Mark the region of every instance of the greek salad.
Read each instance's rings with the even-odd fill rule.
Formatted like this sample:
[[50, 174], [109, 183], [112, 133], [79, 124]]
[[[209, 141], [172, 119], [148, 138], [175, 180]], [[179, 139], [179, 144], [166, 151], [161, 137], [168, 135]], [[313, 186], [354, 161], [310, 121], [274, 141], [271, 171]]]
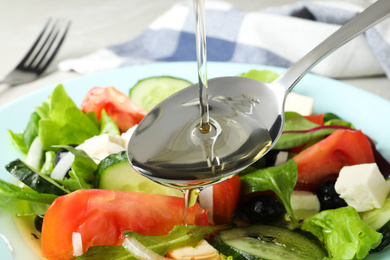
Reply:
[[[186, 225], [182, 225], [184, 200], [181, 191], [160, 185], [138, 174], [129, 163], [125, 151], [132, 132], [148, 111], [169, 95], [191, 84], [188, 80], [173, 77], [157, 76], [141, 80], [125, 94], [114, 87], [93, 87], [85, 95], [80, 105], [76, 104], [68, 95], [62, 85], [55, 87], [49, 98], [34, 110], [25, 129], [9, 129], [8, 134], [13, 144], [24, 156], [8, 163], [5, 168], [17, 180], [8, 182], [0, 179], [0, 209], [19, 216], [32, 216], [41, 242], [43, 255], [47, 259], [362, 259], [387, 247], [390, 242], [390, 164], [375, 147], [376, 142], [364, 133], [364, 129], [356, 129], [353, 123], [332, 113], [313, 114], [313, 99], [291, 92], [286, 102], [285, 124], [282, 136], [273, 149], [258, 161], [232, 178], [202, 190], [196, 203], [186, 211]], [[253, 70], [239, 75], [265, 81], [273, 81], [278, 75], [274, 72]]]

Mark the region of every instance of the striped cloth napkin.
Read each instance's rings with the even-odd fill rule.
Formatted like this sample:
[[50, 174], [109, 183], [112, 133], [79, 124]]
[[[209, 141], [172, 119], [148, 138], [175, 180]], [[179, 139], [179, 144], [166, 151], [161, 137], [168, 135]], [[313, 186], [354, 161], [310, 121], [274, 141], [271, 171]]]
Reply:
[[[363, 9], [362, 6], [341, 1], [301, 2], [291, 5], [247, 12], [243, 11], [228, 3], [219, 1], [206, 1], [207, 61], [214, 61], [258, 64], [282, 67], [289, 67], [329, 35]], [[71, 70], [84, 74], [120, 67], [159, 62], [182, 61], [196, 61], [194, 10], [191, 1], [179, 2], [158, 18], [141, 34], [130, 41], [108, 47], [86, 56], [63, 61], [59, 65], [59, 69], [65, 71]], [[324, 60], [311, 71], [317, 74], [335, 78], [361, 77], [386, 74], [390, 78], [390, 18], [383, 22], [339, 49]]]

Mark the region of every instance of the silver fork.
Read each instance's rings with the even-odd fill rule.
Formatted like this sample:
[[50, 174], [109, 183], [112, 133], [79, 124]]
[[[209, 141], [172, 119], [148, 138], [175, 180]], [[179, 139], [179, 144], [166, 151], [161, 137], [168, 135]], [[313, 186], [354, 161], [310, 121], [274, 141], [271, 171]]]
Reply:
[[70, 21], [55, 19], [49, 19], [46, 23], [43, 29], [34, 43], [23, 59], [20, 62], [10, 73], [6, 75], [4, 79], [0, 80], [0, 84], [5, 83], [12, 85], [20, 84], [32, 81], [38, 78], [47, 68], [53, 60], [64, 40], [70, 25]]

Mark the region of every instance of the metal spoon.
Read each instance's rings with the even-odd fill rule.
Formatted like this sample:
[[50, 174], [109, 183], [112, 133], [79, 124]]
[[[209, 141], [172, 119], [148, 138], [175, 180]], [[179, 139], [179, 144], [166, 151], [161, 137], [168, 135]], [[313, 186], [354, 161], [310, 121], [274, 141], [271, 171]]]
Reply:
[[[223, 77], [209, 80], [210, 118], [216, 117], [218, 112], [213, 109], [213, 99], [221, 96], [234, 97], [245, 97], [249, 100], [257, 100], [249, 108], [248, 120], [259, 122], [259, 128], [265, 128], [270, 136], [266, 136], [261, 130], [257, 133], [244, 133], [248, 136], [239, 140], [223, 137], [227, 146], [234, 142], [235, 151], [224, 153], [223, 146], [219, 151], [219, 156], [209, 158], [210, 162], [206, 163], [205, 157], [195, 158], [190, 163], [184, 159], [191, 158], [191, 152], [197, 148], [192, 142], [186, 143], [187, 137], [176, 139], [182, 134], [177, 129], [185, 128], [190, 124], [195, 124], [193, 118], [199, 118], [199, 106], [196, 100], [198, 96], [198, 84], [193, 85], [181, 91], [162, 102], [149, 112], [134, 132], [128, 147], [128, 157], [134, 168], [142, 174], [156, 181], [173, 186], [199, 186], [218, 181], [235, 173], [245, 168], [258, 159], [276, 143], [282, 133], [284, 122], [284, 103], [287, 95], [306, 73], [323, 59], [340, 47], [387, 17], [390, 13], [390, 0], [378, 0], [343, 26], [311, 51], [272, 83], [265, 83], [241, 77]], [[163, 147], [179, 142], [181, 139], [180, 150], [176, 151], [174, 156], [167, 154]], [[183, 113], [188, 119], [184, 124], [176, 125], [174, 118], [178, 116]], [[266, 144], [268, 137], [271, 143], [262, 147], [256, 144]], [[211, 147], [209, 154], [213, 154], [215, 147]], [[171, 127], [177, 130], [173, 134]]]

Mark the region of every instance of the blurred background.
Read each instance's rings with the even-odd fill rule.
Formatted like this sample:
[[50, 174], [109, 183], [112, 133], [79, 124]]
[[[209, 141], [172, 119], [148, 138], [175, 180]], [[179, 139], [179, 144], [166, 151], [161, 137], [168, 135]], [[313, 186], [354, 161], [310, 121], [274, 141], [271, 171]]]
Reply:
[[[59, 61], [71, 58], [83, 56], [110, 45], [124, 42], [132, 39], [141, 33], [159, 16], [179, 0], [68, 0], [19, 0], [11, 1], [1, 0], [0, 5], [0, 78], [10, 71], [23, 56], [34, 40], [44, 24], [49, 17], [61, 17], [70, 19], [72, 24], [65, 43], [50, 68], [54, 72], [34, 82], [14, 88], [0, 84], [0, 106], [5, 104], [18, 97], [40, 88], [68, 79], [81, 76], [73, 72], [58, 72], [56, 65]], [[367, 89], [386, 98], [390, 99], [390, 82], [382, 77], [376, 77], [367, 79], [346, 79], [347, 83]], [[253, 11], [272, 6], [279, 6], [299, 2], [295, 0], [225, 0], [245, 11]], [[366, 6], [375, 0], [345, 0], [343, 1], [361, 4]]]

